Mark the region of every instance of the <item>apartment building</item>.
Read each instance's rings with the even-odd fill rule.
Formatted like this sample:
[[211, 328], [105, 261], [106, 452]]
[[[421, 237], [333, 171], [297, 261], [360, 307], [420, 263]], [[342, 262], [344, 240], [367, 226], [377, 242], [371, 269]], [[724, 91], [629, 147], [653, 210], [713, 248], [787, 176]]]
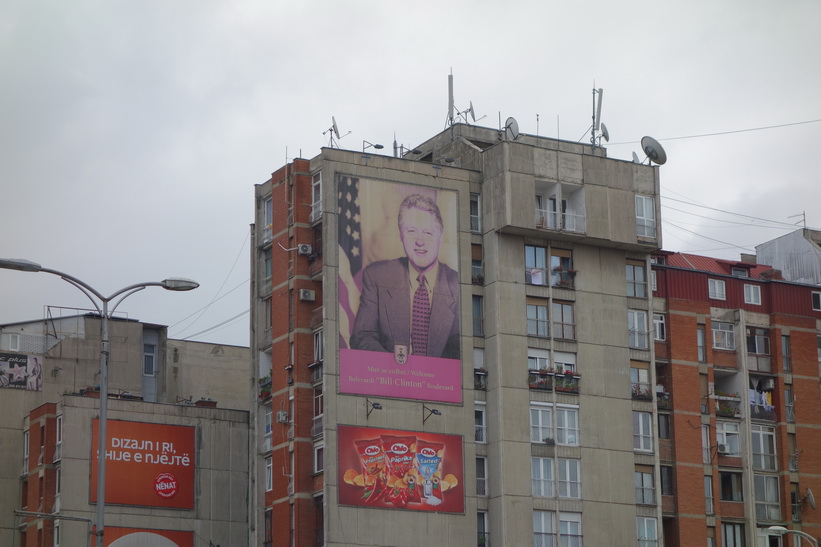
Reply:
[[[109, 439], [119, 430], [132, 448], [110, 446], [111, 456], [138, 453], [152, 464], [141, 470], [140, 465], [116, 468], [122, 462], [109, 461], [106, 513], [105, 546], [129, 534], [155, 534], [153, 545], [200, 545], [206, 544], [241, 545], [248, 542], [248, 409], [252, 402], [249, 348], [169, 339], [166, 326], [139, 322], [119, 314], [109, 322]], [[96, 543], [89, 534], [95, 522], [96, 498], [96, 425], [99, 412], [100, 316], [88, 311], [48, 306], [43, 319], [0, 325], [0, 486], [0, 544], [15, 547], [83, 547]], [[179, 478], [180, 490], [164, 499], [158, 491], [127, 497], [146, 485], [148, 472], [151, 488], [164, 472]], [[162, 449], [150, 447], [161, 438], [187, 455], [187, 465], [167, 470]], [[185, 505], [176, 504], [185, 496]]]
[[[653, 315], [657, 385], [637, 384], [633, 391], [650, 391], [659, 409], [658, 425], [664, 541], [667, 546], [708, 545], [731, 547], [797, 545], [801, 535], [821, 536], [821, 514], [815, 509], [814, 494], [820, 489], [818, 449], [821, 444], [819, 386], [821, 362], [821, 292], [818, 287], [784, 281], [779, 270], [755, 263], [755, 258], [745, 254], [740, 261], [721, 260], [688, 254], [661, 252], [652, 255]], [[772, 536], [767, 528], [777, 525], [792, 530], [784, 537]]]
[[[256, 431], [254, 521], [255, 545], [385, 545], [456, 544], [501, 545], [661, 545], [662, 515], [655, 358], [653, 342], [650, 255], [661, 247], [658, 167], [607, 158], [603, 148], [582, 144], [455, 124], [400, 158], [324, 147], [314, 159], [294, 159], [256, 187], [255, 249], [252, 254], [252, 349], [259, 392], [253, 415]], [[431, 287], [420, 309], [414, 303], [420, 287]]]

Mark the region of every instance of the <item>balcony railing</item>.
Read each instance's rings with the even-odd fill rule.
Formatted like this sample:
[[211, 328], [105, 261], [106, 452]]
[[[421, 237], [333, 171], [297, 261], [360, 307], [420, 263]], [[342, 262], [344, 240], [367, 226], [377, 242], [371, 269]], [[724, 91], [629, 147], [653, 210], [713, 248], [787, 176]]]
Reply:
[[575, 214], [571, 212], [560, 213], [537, 208], [535, 211], [535, 219], [537, 228], [543, 229], [560, 230], [578, 233], [585, 233], [586, 229], [586, 219], [584, 215], [579, 214]]
[[747, 353], [747, 358], [748, 368], [750, 371], [767, 372], [771, 372], [771, 355]]
[[740, 405], [740, 398], [716, 396], [715, 407], [715, 413], [717, 417], [734, 418], [741, 418]]
[[770, 421], [774, 422], [778, 420], [775, 412], [774, 407], [770, 406], [752, 404], [750, 405], [751, 413], [750, 417], [753, 419]]
[[528, 376], [528, 383], [529, 389], [548, 391], [552, 391], [554, 383], [554, 374], [545, 372], [541, 373], [537, 371], [529, 371]]
[[487, 532], [478, 532], [477, 541], [477, 547], [488, 547], [490, 544], [490, 534]]
[[560, 392], [578, 394], [579, 392], [579, 385], [580, 377], [572, 374], [556, 374], [555, 379], [555, 384], [554, 388], [556, 392]]
[[576, 270], [554, 269], [551, 273], [551, 284], [556, 287], [571, 289], [573, 289], [576, 272]]
[[658, 410], [672, 410], [672, 398], [671, 393], [663, 392], [665, 393], [657, 393], [657, 400], [656, 398], [657, 405]]
[[485, 478], [476, 478], [477, 482], [476, 487], [477, 496], [487, 496], [487, 482]]
[[631, 383], [631, 398], [635, 400], [652, 401], [653, 399], [653, 391], [649, 383]]

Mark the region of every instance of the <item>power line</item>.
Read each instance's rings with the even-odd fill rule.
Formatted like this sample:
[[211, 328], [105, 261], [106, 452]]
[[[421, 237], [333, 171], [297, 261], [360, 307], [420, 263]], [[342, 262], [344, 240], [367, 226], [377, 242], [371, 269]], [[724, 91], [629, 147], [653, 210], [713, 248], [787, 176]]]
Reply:
[[207, 333], [225, 325], [241, 317], [250, 313], [250, 308], [224, 321], [206, 329], [202, 331], [192, 334], [181, 339], [182, 340], [188, 340], [196, 336]]
[[[765, 126], [750, 128], [701, 134], [661, 138], [656, 138], [656, 140], [662, 141], [679, 140], [697, 138], [717, 136], [740, 133], [766, 130], [778, 128], [794, 126], [821, 122], [821, 119], [814, 119], [804, 121]], [[613, 143], [609, 143], [609, 146], [629, 144], [635, 144], [640, 142], [640, 140], [633, 140], [631, 141], [626, 141]]]

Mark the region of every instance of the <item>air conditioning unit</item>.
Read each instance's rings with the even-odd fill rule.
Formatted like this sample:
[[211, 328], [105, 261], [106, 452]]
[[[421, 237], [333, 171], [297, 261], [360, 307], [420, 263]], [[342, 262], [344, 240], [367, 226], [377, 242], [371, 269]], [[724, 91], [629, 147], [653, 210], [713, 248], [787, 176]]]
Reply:
[[299, 255], [308, 256], [312, 254], [313, 253], [313, 249], [312, 245], [308, 244], [298, 244], [297, 246], [297, 250]]
[[299, 289], [298, 296], [300, 301], [311, 302], [315, 301], [316, 296], [314, 290], [306, 289]]
[[729, 454], [730, 450], [729, 446], [723, 443], [719, 443], [717, 446], [717, 450], [718, 454], [725, 455]]
[[289, 424], [289, 416], [287, 411], [283, 410], [279, 410], [276, 414], [276, 419], [277, 423]]

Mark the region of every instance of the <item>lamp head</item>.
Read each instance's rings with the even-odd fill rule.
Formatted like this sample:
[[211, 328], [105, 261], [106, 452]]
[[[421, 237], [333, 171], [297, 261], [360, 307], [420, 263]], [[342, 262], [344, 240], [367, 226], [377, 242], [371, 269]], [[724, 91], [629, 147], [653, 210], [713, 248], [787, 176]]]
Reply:
[[164, 289], [174, 291], [187, 291], [195, 289], [199, 287], [199, 283], [189, 279], [183, 278], [169, 278], [162, 281], [161, 285]]
[[40, 264], [24, 259], [0, 259], [0, 269], [8, 269], [27, 272], [38, 272], [42, 270], [42, 266]]

